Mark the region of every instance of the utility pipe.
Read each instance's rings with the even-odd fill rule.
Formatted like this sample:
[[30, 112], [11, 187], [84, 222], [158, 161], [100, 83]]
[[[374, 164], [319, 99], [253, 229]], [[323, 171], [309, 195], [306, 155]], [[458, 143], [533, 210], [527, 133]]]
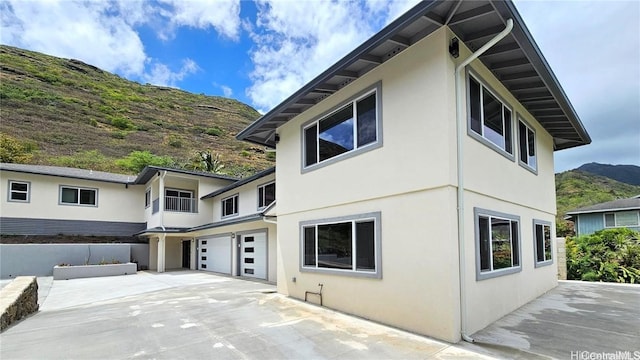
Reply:
[[508, 19], [504, 30], [497, 35], [457, 66], [455, 70], [456, 117], [457, 151], [457, 195], [458, 229], [459, 267], [460, 303], [461, 331], [461, 338], [468, 342], [474, 342], [473, 338], [467, 335], [466, 281], [466, 275], [464, 237], [464, 191], [463, 160], [464, 120], [463, 115], [465, 100], [464, 94], [462, 90], [463, 86], [463, 81], [461, 78], [461, 73], [465, 68], [469, 64], [510, 33], [513, 28], [513, 19]]

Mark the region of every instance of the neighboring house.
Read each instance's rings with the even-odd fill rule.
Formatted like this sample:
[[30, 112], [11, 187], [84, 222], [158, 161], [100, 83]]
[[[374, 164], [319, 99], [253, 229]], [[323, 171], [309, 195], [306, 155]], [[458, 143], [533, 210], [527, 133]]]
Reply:
[[1, 199], [0, 233], [7, 235], [53, 235], [138, 236], [149, 239], [149, 269], [162, 272], [166, 269], [190, 268], [259, 278], [276, 282], [275, 257], [275, 169], [271, 168], [249, 178], [241, 180], [221, 175], [151, 166], [146, 168], [137, 176], [131, 176], [71, 168], [3, 163], [0, 167]]
[[640, 231], [640, 195], [634, 197], [625, 199], [620, 199], [584, 207], [567, 212], [565, 219], [572, 221], [574, 225], [576, 236], [587, 235], [606, 228], [626, 227], [636, 231]]
[[[557, 285], [557, 270], [554, 264], [555, 232], [554, 151], [590, 143], [590, 138], [511, 1], [433, 1], [419, 3], [241, 132], [237, 138], [277, 149], [278, 247], [278, 292], [301, 299], [321, 288], [324, 306], [448, 341], [457, 342]], [[465, 67], [463, 61], [500, 33], [506, 36]]]

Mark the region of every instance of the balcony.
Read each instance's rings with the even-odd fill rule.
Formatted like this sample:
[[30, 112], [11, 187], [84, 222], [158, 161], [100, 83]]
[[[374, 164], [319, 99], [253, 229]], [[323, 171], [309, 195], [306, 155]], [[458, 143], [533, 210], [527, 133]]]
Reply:
[[197, 204], [197, 199], [195, 198], [178, 197], [172, 196], [165, 196], [165, 211], [177, 212], [188, 213], [198, 213]]

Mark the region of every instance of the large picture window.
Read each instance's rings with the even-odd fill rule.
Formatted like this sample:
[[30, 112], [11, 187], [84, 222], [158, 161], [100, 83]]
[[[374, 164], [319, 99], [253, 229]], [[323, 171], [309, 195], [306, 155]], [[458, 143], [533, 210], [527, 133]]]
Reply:
[[275, 199], [275, 182], [265, 184], [258, 187], [258, 208], [261, 209], [266, 207], [270, 205]]
[[469, 87], [468, 91], [469, 109], [468, 108], [469, 119], [468, 123], [469, 129], [469, 134], [492, 147], [508, 154], [508, 157], [512, 157], [513, 153], [512, 130], [512, 111], [486, 87], [472, 76], [469, 74], [468, 81]]
[[306, 168], [329, 160], [348, 153], [353, 153], [365, 148], [369, 148], [374, 144], [380, 144], [380, 115], [378, 109], [379, 95], [380, 91], [378, 87], [351, 101], [324, 117], [305, 125], [303, 129], [303, 167]]
[[519, 271], [521, 270], [520, 262], [519, 217], [511, 215], [475, 208], [476, 258], [477, 280], [494, 277]]
[[535, 245], [534, 243], [535, 257], [535, 267], [537, 267], [552, 264], [552, 254], [551, 223], [538, 220], [534, 220], [533, 224], [534, 226], [534, 237]]
[[9, 195], [8, 200], [14, 202], [30, 202], [30, 183], [22, 181], [17, 181], [9, 180]]
[[621, 212], [609, 213], [604, 214], [605, 223], [605, 227], [615, 227], [640, 226], [640, 211], [619, 211]]
[[301, 265], [303, 270], [323, 271], [352, 274], [361, 274], [378, 277], [380, 273], [379, 235], [380, 213], [372, 213], [346, 218], [331, 219], [315, 222], [306, 222], [301, 225], [302, 248], [301, 255]]
[[535, 133], [532, 128], [522, 121], [518, 121], [518, 128], [519, 150], [519, 160], [521, 164], [528, 168], [532, 170], [537, 170], [537, 160], [535, 142]]
[[222, 217], [226, 217], [236, 215], [238, 214], [238, 200], [239, 196], [240, 195], [236, 194], [229, 197], [222, 199]]
[[169, 189], [165, 189], [165, 210], [170, 211], [176, 212], [180, 212], [197, 213], [197, 200], [194, 196], [193, 192], [189, 190]]
[[97, 206], [97, 189], [75, 187], [65, 186], [60, 186], [60, 203], [67, 205], [78, 205], [93, 206]]

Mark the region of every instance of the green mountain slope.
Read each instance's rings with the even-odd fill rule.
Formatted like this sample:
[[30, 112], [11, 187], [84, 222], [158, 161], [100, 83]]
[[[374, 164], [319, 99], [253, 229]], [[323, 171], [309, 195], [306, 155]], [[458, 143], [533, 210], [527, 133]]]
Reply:
[[572, 232], [573, 227], [572, 223], [568, 222], [563, 219], [567, 212], [582, 207], [622, 198], [628, 198], [636, 195], [640, 195], [640, 186], [627, 184], [605, 177], [577, 170], [572, 170], [561, 173], [555, 175], [557, 204], [557, 233], [560, 235], [565, 235]]
[[125, 168], [117, 165], [115, 161], [135, 151], [148, 151], [159, 156], [170, 157], [177, 167], [189, 167], [190, 160], [200, 151], [210, 150], [211, 154], [219, 154], [226, 172], [233, 175], [245, 175], [274, 165], [273, 153], [267, 153], [264, 148], [236, 140], [234, 136], [260, 115], [254, 109], [233, 99], [192, 94], [181, 90], [135, 83], [76, 60], [63, 59], [2, 45], [0, 49], [0, 132], [3, 137], [3, 144], [9, 144], [29, 154], [18, 161], [37, 164], [88, 167], [98, 171], [127, 172]]
[[621, 182], [633, 185], [640, 185], [640, 167], [633, 165], [621, 165], [599, 164], [600, 163], [592, 163], [584, 164], [577, 169], [577, 170], [607, 177]]

